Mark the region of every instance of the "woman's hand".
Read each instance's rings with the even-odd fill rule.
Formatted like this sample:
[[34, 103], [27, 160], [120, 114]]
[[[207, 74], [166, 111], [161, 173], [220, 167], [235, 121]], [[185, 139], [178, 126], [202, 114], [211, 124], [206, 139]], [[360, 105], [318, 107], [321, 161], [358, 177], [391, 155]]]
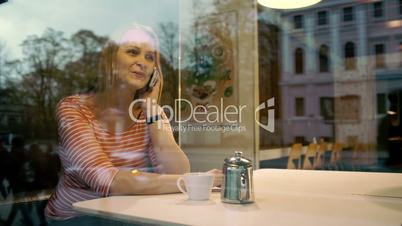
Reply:
[[[160, 91], [162, 87], [163, 81], [163, 79], [159, 71], [155, 73], [153, 74], [155, 75], [151, 75], [150, 81], [152, 78], [152, 76], [156, 76], [156, 82], [154, 86], [150, 88], [150, 87], [145, 87], [146, 91], [143, 94], [143, 98], [149, 98], [157, 101], [159, 96]], [[159, 69], [154, 69], [157, 70]], [[146, 85], [148, 86], [148, 84]]]
[[206, 172], [214, 175], [214, 181], [213, 186], [216, 187], [217, 187], [221, 186], [223, 175], [221, 170], [215, 169], [213, 169]]
[[155, 85], [151, 88], [147, 87], [143, 87], [145, 88], [141, 91], [141, 95], [140, 98], [145, 100], [146, 101], [142, 103], [142, 108], [144, 112], [146, 112], [148, 116], [152, 116], [155, 115], [160, 114], [160, 109], [158, 103], [160, 97], [160, 93], [163, 86], [163, 78], [159, 72], [155, 72], [155, 76], [157, 76]]

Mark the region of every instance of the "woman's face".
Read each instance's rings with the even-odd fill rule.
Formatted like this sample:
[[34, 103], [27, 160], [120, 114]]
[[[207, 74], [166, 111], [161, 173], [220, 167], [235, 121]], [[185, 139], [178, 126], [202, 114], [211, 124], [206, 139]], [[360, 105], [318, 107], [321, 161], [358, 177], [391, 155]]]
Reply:
[[116, 57], [117, 75], [117, 82], [119, 86], [123, 86], [130, 89], [134, 91], [143, 88], [148, 82], [156, 64], [156, 51], [155, 42], [152, 37], [145, 32], [140, 30], [135, 31], [130, 31], [131, 38], [127, 40], [120, 44], [117, 53]]

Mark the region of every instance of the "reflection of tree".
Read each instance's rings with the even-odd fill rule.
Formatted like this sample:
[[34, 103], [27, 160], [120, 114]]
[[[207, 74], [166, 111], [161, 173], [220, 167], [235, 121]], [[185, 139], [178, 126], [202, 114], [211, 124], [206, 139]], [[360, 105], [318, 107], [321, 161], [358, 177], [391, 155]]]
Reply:
[[62, 33], [48, 28], [41, 37], [34, 35], [25, 39], [22, 44], [23, 58], [12, 63], [14, 70], [21, 78], [21, 80], [13, 82], [18, 88], [18, 93], [21, 97], [20, 104], [26, 104], [32, 106], [31, 111], [32, 121], [31, 128], [35, 129], [39, 136], [44, 135], [47, 128], [54, 124], [54, 120], [53, 111], [55, 103], [57, 80], [61, 75], [60, 69], [68, 58], [66, 55], [66, 41]]
[[102, 47], [106, 42], [108, 38], [95, 35], [92, 31], [86, 30], [80, 30], [71, 37], [71, 44], [75, 54], [74, 59], [67, 63], [64, 69], [64, 75], [61, 79], [60, 84], [65, 86], [63, 94], [60, 96], [65, 96], [74, 93], [91, 92], [95, 90], [98, 82], [97, 80], [98, 70], [98, 60], [100, 56], [100, 52]]
[[[179, 84], [178, 67], [179, 40], [179, 32], [178, 25], [172, 22], [168, 22], [164, 23], [160, 23], [158, 27], [159, 39], [160, 39], [161, 65], [164, 77], [164, 82], [163, 93], [161, 101], [161, 104], [164, 105], [174, 106], [175, 99], [178, 99], [178, 88]], [[178, 141], [178, 130], [173, 134]]]
[[159, 35], [160, 41], [160, 49], [161, 53], [165, 58], [167, 63], [171, 65], [171, 67], [176, 68], [177, 68], [178, 60], [178, 50], [179, 46], [178, 39], [178, 25], [172, 22], [167, 22], [165, 23], [160, 23], [158, 26]]
[[[89, 30], [80, 30], [67, 39], [62, 32], [48, 28], [41, 36], [35, 35], [27, 37], [22, 44], [23, 55], [22, 59], [4, 63], [8, 69], [5, 74], [2, 67], [4, 45], [0, 45], [0, 73], [3, 83], [0, 92], [2, 94], [7, 93], [6, 97], [1, 98], [0, 104], [25, 106], [25, 111], [30, 117], [17, 126], [22, 128], [7, 128], [12, 132], [21, 133], [28, 138], [55, 138], [57, 134], [54, 111], [56, 105], [61, 98], [72, 94], [93, 92], [97, 89], [98, 81], [97, 81], [99, 57], [102, 48], [108, 40], [106, 37], [100, 36]], [[161, 46], [162, 52], [161, 61], [165, 79], [165, 91], [169, 92], [163, 97], [174, 97], [164, 102], [172, 103], [177, 95], [178, 78], [175, 64], [177, 60], [178, 32], [177, 25], [170, 23], [160, 24], [161, 34]]]
[[82, 30], [73, 35], [70, 39], [65, 38], [63, 33], [52, 29], [48, 29], [40, 36], [34, 35], [26, 38], [22, 44], [23, 58], [10, 63], [10, 66], [13, 70], [15, 74], [19, 75], [19, 79], [13, 79], [9, 78], [7, 88], [12, 90], [14, 98], [17, 104], [21, 104], [29, 106], [30, 122], [30, 134], [25, 135], [39, 138], [51, 138], [56, 136], [56, 125], [54, 112], [55, 106], [62, 97], [76, 93], [81, 93], [89, 90], [95, 88], [99, 51], [107, 39], [96, 35], [92, 31]]
[[178, 96], [178, 89], [177, 91], [178, 83], [178, 50], [179, 46], [178, 39], [178, 25], [172, 22], [167, 22], [165, 23], [160, 23], [158, 26], [158, 32], [160, 40], [161, 61], [162, 69], [164, 77], [164, 83], [163, 94], [161, 102], [162, 104], [166, 104], [172, 106], [174, 105], [174, 101]]
[[0, 41], [0, 89], [3, 85], [3, 79], [5, 75], [5, 69], [7, 57], [6, 52], [6, 48], [5, 43], [4, 43]]

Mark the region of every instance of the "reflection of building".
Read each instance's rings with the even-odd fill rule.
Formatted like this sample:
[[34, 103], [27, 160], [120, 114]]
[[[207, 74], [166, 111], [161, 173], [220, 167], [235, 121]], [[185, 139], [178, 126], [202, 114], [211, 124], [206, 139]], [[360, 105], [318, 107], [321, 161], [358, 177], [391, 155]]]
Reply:
[[[279, 63], [279, 27], [274, 25], [268, 18], [264, 18], [264, 8], [259, 7], [258, 10], [259, 14], [258, 27], [258, 32], [259, 76], [259, 104], [266, 101], [274, 96], [276, 103], [280, 103], [280, 86], [278, 85], [279, 81], [280, 68]], [[280, 105], [276, 104], [275, 109], [275, 131], [273, 134], [260, 126], [260, 148], [263, 149], [282, 146], [281, 125], [280, 127], [281, 112]], [[268, 109], [259, 111], [259, 122], [264, 125], [268, 125]], [[267, 13], [272, 16], [272, 12]]]
[[344, 0], [334, 1], [325, 0], [313, 7], [282, 12], [282, 20], [288, 22], [282, 24], [281, 44], [282, 58], [281, 90], [282, 92], [283, 140], [286, 145], [297, 140], [309, 142], [315, 137], [326, 137], [348, 143], [356, 141], [367, 143], [375, 143], [377, 132], [376, 119], [383, 117], [388, 106], [386, 95], [395, 89], [402, 88], [402, 47], [402, 1], [377, 1], [370, 3], [358, 3]]

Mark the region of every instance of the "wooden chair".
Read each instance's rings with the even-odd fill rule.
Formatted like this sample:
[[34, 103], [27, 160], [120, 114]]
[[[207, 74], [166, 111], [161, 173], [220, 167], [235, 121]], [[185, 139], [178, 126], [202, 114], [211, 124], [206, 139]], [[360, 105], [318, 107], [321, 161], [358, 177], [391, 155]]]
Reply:
[[335, 170], [338, 170], [338, 167], [340, 164], [341, 159], [342, 155], [343, 144], [338, 142], [337, 142], [333, 144], [331, 153], [330, 162], [330, 166], [335, 168]]
[[317, 157], [314, 163], [314, 168], [317, 169], [324, 169], [325, 163], [325, 153], [327, 150], [327, 143], [323, 141], [322, 140], [319, 144], [318, 150], [317, 153]]
[[[302, 144], [300, 143], [296, 143], [292, 145], [289, 155], [288, 159], [287, 168], [288, 169], [300, 169], [301, 167], [301, 160], [300, 160], [302, 149]], [[297, 160], [297, 165], [296, 163]]]
[[303, 169], [314, 169], [314, 164], [317, 159], [317, 154], [318, 154], [317, 150], [317, 146], [319, 146], [315, 143], [310, 143], [308, 147], [304, 157], [303, 165]]

